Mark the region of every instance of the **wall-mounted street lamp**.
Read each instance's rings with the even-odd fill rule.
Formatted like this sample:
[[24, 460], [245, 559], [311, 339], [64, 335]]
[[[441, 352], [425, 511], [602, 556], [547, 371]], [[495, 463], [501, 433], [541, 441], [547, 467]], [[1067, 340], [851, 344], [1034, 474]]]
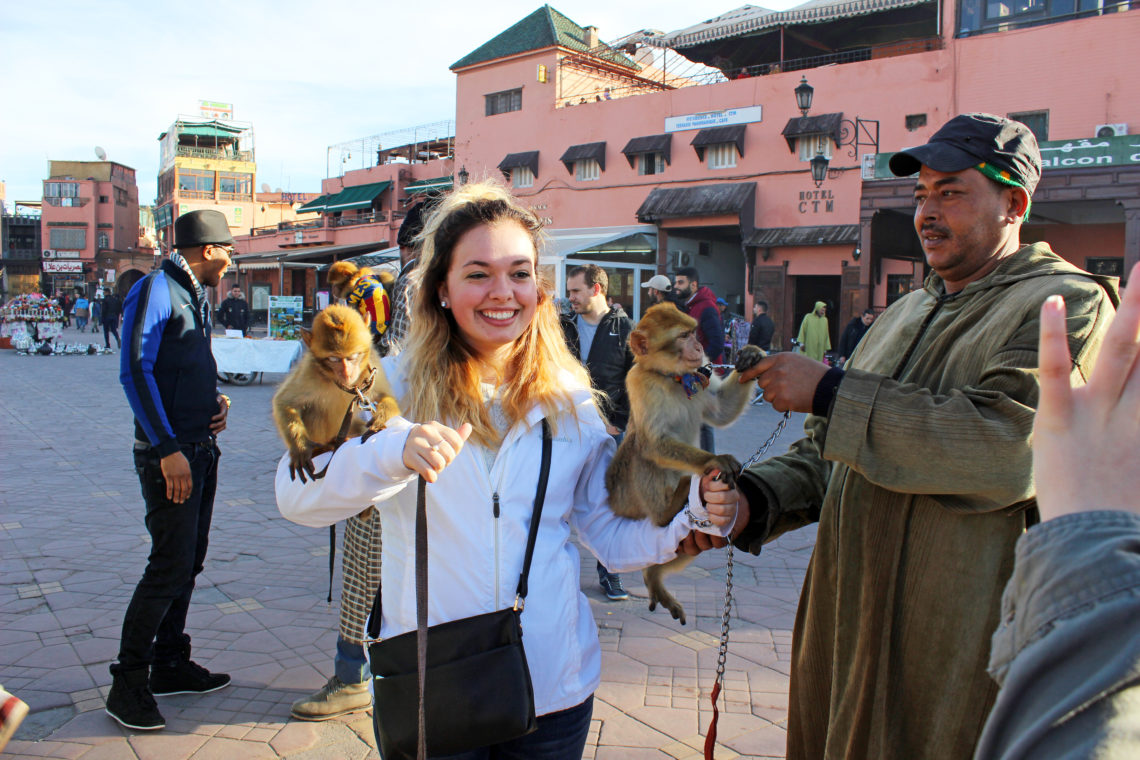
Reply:
[[464, 165], [462, 166], [458, 173], [458, 179], [461, 186], [467, 184], [470, 176]]
[[814, 183], [817, 188], [821, 186], [827, 175], [829, 160], [821, 151], [810, 160], [811, 175]]
[[794, 89], [797, 105], [803, 116], [806, 116], [811, 107], [814, 90], [808, 83], [805, 76], [801, 78], [801, 83]]
[[857, 244], [853, 251], [852, 256], [854, 261], [857, 262], [860, 260], [862, 253], [861, 249]]
[[[854, 120], [844, 119], [840, 121], [840, 136], [836, 147], [850, 146], [849, 154], [852, 158], [859, 159], [863, 148], [873, 149], [875, 153], [879, 153], [879, 134], [880, 122], [876, 120], [866, 120], [857, 116]], [[814, 90], [808, 83], [805, 75], [794, 91], [797, 106], [805, 118], [812, 105]], [[829, 159], [820, 152], [810, 160], [812, 177], [817, 188], [821, 186], [829, 171]]]

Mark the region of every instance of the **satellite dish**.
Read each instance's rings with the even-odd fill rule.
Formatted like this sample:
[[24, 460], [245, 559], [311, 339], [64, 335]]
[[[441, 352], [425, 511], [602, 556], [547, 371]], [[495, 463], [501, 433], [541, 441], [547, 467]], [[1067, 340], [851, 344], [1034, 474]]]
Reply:
[[95, 154], [100, 161], [105, 161], [107, 157], [106, 151], [100, 146], [96, 146], [94, 149]]
[[271, 192], [271, 188], [269, 184], [264, 182], [261, 185], [261, 191], [264, 193], [269, 193]]
[[278, 193], [282, 193], [283, 192], [282, 188], [278, 187], [277, 187], [274, 192]]

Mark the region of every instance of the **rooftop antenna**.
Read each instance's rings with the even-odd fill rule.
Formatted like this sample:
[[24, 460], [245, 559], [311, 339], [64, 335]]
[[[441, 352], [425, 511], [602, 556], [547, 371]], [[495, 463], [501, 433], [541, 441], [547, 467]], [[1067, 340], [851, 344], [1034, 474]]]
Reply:
[[100, 161], [106, 161], [107, 157], [106, 151], [100, 146], [96, 146], [94, 149], [95, 154]]

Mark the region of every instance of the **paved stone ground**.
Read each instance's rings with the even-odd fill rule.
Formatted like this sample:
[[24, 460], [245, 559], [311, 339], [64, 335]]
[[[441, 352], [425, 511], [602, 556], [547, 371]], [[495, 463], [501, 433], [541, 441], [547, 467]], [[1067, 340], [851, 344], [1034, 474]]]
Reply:
[[[273, 499], [273, 473], [281, 448], [272, 425], [268, 403], [281, 376], [266, 375], [262, 384], [228, 388], [233, 402], [229, 428], [219, 441], [223, 451], [210, 552], [188, 616], [195, 659], [211, 669], [232, 673], [234, 685], [213, 695], [160, 698], [168, 728], [154, 734], [126, 732], [102, 712], [125, 607], [144, 566], [149, 541], [142, 519], [142, 502], [130, 455], [131, 415], [117, 380], [119, 355], [32, 357], [0, 352], [0, 683], [26, 700], [33, 710], [7, 749], [11, 757], [101, 758], [376, 758], [368, 714], [320, 723], [289, 721], [290, 702], [320, 686], [331, 672], [338, 613], [326, 603], [328, 531], [303, 528], [279, 517]], [[626, 575], [634, 599], [608, 603], [597, 588], [593, 557], [582, 559], [583, 588], [595, 613], [604, 652], [602, 685], [598, 691], [586, 758], [635, 760], [699, 758], [710, 713], [707, 696], [715, 670], [725, 576], [725, 553], [706, 553], [669, 584], [688, 610], [690, 625], [681, 627], [664, 613], [647, 611], [641, 579]], [[797, 597], [816, 534], [811, 528], [780, 539], [758, 557], [736, 552], [736, 603], [717, 758], [784, 756], [790, 638]], [[768, 407], [751, 408], [733, 428], [718, 433], [718, 449], [746, 458], [773, 428], [779, 416]], [[802, 421], [794, 418], [777, 452], [797, 437]], [[71, 329], [64, 340], [91, 340]]]

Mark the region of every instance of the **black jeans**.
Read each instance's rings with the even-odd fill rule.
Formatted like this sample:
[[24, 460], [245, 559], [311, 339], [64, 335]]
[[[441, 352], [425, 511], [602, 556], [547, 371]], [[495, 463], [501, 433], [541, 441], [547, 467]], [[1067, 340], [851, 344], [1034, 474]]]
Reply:
[[152, 448], [134, 451], [135, 462], [146, 507], [145, 523], [152, 540], [148, 563], [125, 614], [118, 663], [113, 672], [145, 668], [151, 664], [170, 665], [189, 657], [190, 638], [184, 632], [187, 613], [196, 578], [204, 566], [216, 487], [219, 450], [213, 442], [181, 445], [181, 451], [190, 464], [193, 486], [189, 499], [177, 505], [166, 498], [166, 486], [157, 452]]
[[432, 756], [431, 760], [581, 760], [588, 736], [592, 715], [593, 695], [575, 707], [537, 717], [537, 730], [523, 737], [493, 746], [449, 756]]
[[112, 333], [115, 337], [119, 348], [121, 348], [121, 341], [118, 330], [118, 323], [105, 323], [103, 325], [103, 332], [105, 341], [105, 345], [109, 350], [109, 338]]

